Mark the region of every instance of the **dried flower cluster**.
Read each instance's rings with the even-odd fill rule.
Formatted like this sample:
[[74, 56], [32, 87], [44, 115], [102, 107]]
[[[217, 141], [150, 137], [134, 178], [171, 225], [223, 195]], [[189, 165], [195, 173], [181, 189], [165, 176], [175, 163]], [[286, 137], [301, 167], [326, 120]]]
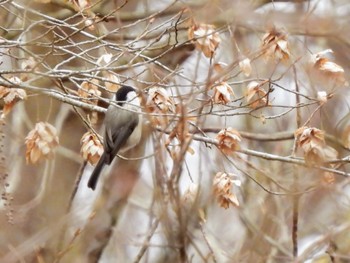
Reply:
[[218, 141], [218, 148], [224, 153], [228, 155], [232, 154], [240, 148], [241, 137], [239, 133], [239, 132], [234, 129], [229, 127], [220, 131], [217, 135], [216, 138]]
[[36, 66], [36, 62], [34, 58], [30, 56], [30, 57], [22, 61], [21, 66], [22, 69], [25, 70], [31, 70]]
[[328, 96], [327, 92], [323, 91], [318, 91], [317, 94], [317, 100], [322, 104], [326, 103], [329, 100], [327, 99], [331, 96]]
[[25, 139], [26, 147], [27, 147], [26, 152], [26, 159], [27, 163], [31, 163], [33, 164], [37, 163], [40, 159], [47, 159], [52, 156], [54, 149], [59, 145], [59, 140], [57, 134], [56, 128], [50, 124], [46, 122], [40, 122], [36, 124], [34, 129], [30, 131]]
[[202, 51], [205, 56], [210, 58], [211, 57], [212, 57], [214, 53], [221, 41], [220, 37], [218, 32], [215, 31], [215, 27], [213, 25], [203, 24], [194, 24], [193, 26], [189, 28], [188, 33], [189, 39], [194, 39], [195, 41], [195, 45], [198, 50]]
[[92, 31], [96, 29], [95, 24], [96, 20], [93, 18], [85, 18], [84, 24], [88, 29]]
[[265, 53], [264, 53], [267, 58], [273, 58], [279, 61], [280, 60], [288, 60], [290, 57], [290, 53], [288, 45], [287, 36], [286, 34], [280, 31], [279, 31], [274, 28], [263, 36], [262, 44], [262, 48], [265, 49]]
[[218, 202], [220, 206], [226, 209], [231, 205], [235, 207], [239, 207], [239, 202], [236, 196], [231, 191], [232, 187], [235, 182], [232, 178], [232, 175], [221, 172], [218, 172], [215, 176], [213, 182], [213, 188], [214, 194], [217, 198]]
[[156, 125], [160, 125], [161, 127], [165, 127], [168, 123], [168, 116], [165, 114], [174, 113], [175, 109], [174, 101], [172, 99], [169, 95], [166, 89], [159, 87], [154, 87], [150, 89], [148, 93], [148, 97], [146, 102], [146, 106], [149, 112], [155, 115], [150, 115], [151, 121], [152, 123]]
[[97, 64], [101, 66], [105, 66], [111, 62], [112, 60], [113, 54], [109, 53], [106, 53], [102, 55], [98, 58], [97, 63]]
[[214, 102], [218, 104], [226, 104], [232, 101], [231, 95], [233, 98], [234, 94], [234, 93], [231, 87], [225, 82], [221, 82], [220, 84], [216, 85], [213, 87], [214, 91]]
[[244, 59], [239, 62], [239, 66], [241, 70], [244, 74], [247, 78], [248, 77], [250, 76], [252, 71], [251, 62], [249, 58], [246, 58]]
[[[93, 105], [97, 105], [98, 101], [97, 97], [101, 96], [101, 91], [100, 91], [98, 86], [99, 82], [97, 79], [92, 79], [88, 81], [83, 81], [80, 86], [78, 92], [78, 96], [85, 102]], [[96, 124], [98, 120], [98, 116], [97, 112], [94, 111], [90, 114], [89, 119], [91, 124]]]
[[116, 75], [112, 73], [108, 72], [104, 74], [107, 79], [107, 81], [105, 81], [105, 86], [108, 91], [112, 92], [116, 92], [120, 87], [119, 82], [120, 84], [120, 80], [117, 75]]
[[83, 157], [84, 160], [89, 162], [91, 165], [95, 165], [103, 154], [103, 146], [100, 139], [93, 133], [89, 131], [85, 133], [82, 137], [81, 142], [82, 147], [81, 148], [81, 153]]
[[228, 65], [226, 63], [222, 62], [218, 61], [220, 62], [216, 62], [213, 66], [213, 69], [218, 73], [223, 73], [225, 69], [226, 69]]
[[337, 159], [338, 153], [335, 149], [331, 147], [326, 144], [324, 136], [324, 132], [316, 128], [302, 127], [295, 132], [295, 135], [298, 140], [298, 144], [304, 152], [304, 156], [305, 160], [308, 164], [321, 164], [327, 161], [333, 160]]
[[345, 79], [344, 74], [344, 69], [339, 65], [334, 62], [330, 61], [329, 60], [328, 58], [324, 57], [325, 55], [329, 53], [333, 53], [332, 49], [328, 49], [323, 51], [322, 51], [315, 54], [311, 56], [311, 58], [310, 62], [314, 70], [315, 70], [319, 73], [318, 78], [319, 75], [324, 76], [330, 79], [334, 79], [339, 85], [343, 85], [347, 86], [348, 84]]
[[248, 84], [247, 89], [245, 95], [247, 102], [251, 108], [255, 109], [256, 108], [261, 107], [269, 105], [268, 104], [267, 92], [264, 90], [262, 86], [266, 83], [265, 82], [261, 83], [255, 82], [257, 81], [253, 81]]
[[82, 11], [82, 10], [90, 7], [90, 5], [91, 7], [90, 0], [74, 0], [75, 5]]
[[[5, 104], [4, 107], [3, 112], [4, 116], [8, 114], [16, 103], [20, 100], [23, 100], [27, 98], [27, 95], [25, 90], [19, 88], [9, 87], [0, 86], [0, 99], [3, 99]], [[21, 80], [17, 77], [13, 77], [9, 79], [10, 82], [16, 85], [20, 84]]]
[[30, 56], [22, 61], [20, 65], [21, 69], [27, 71], [27, 72], [23, 72], [20, 74], [20, 78], [22, 82], [25, 81], [29, 80], [30, 76], [29, 76], [28, 72], [34, 71], [35, 71], [35, 67], [39, 64], [35, 61], [34, 57]]
[[78, 91], [78, 95], [82, 98], [84, 102], [96, 105], [98, 101], [95, 99], [101, 95], [101, 91], [99, 90], [98, 85], [99, 81], [96, 79], [92, 79], [89, 81], [84, 81], [82, 82]]

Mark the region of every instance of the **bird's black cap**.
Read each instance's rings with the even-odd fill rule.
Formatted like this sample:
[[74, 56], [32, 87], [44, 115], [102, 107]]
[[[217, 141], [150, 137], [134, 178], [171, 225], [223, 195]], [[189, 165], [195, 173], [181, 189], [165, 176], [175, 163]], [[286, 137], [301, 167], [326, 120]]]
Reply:
[[128, 86], [123, 86], [119, 89], [118, 90], [116, 94], [116, 100], [120, 106], [125, 102], [127, 98], [127, 94], [132, 91], [136, 92], [134, 91], [136, 90], [132, 87]]

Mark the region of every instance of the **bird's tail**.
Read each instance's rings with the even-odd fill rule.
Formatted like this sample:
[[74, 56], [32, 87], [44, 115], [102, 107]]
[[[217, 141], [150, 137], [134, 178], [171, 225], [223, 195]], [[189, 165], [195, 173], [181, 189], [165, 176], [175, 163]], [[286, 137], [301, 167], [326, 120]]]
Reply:
[[95, 167], [93, 172], [92, 173], [88, 182], [88, 187], [92, 189], [93, 190], [95, 190], [98, 179], [103, 168], [105, 164], [105, 159], [106, 157], [104, 153], [103, 153], [100, 159]]

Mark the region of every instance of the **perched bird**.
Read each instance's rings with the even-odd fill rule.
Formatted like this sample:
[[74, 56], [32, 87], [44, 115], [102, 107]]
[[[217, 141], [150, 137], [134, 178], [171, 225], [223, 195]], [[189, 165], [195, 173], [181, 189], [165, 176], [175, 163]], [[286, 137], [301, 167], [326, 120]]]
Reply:
[[124, 152], [132, 148], [139, 143], [142, 131], [142, 116], [138, 113], [140, 110], [140, 101], [135, 89], [129, 86], [122, 86], [117, 92], [115, 96], [118, 107], [111, 104], [107, 110], [104, 121], [105, 126], [104, 141], [104, 152], [93, 171], [88, 182], [88, 187], [94, 190], [96, 186], [99, 176], [105, 164], [110, 165], [114, 158], [118, 153], [119, 151]]

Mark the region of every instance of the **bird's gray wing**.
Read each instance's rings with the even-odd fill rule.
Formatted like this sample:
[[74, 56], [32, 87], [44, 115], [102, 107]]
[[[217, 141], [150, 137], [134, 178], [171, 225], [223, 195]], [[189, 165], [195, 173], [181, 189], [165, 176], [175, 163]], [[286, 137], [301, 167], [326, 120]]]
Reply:
[[[125, 111], [123, 115], [120, 114], [116, 115], [114, 120], [110, 120], [110, 124], [107, 128], [106, 126], [106, 130], [105, 137], [106, 135], [105, 144], [106, 160], [104, 161], [108, 164], [111, 163], [115, 156], [124, 145], [129, 137], [132, 133], [138, 123], [138, 116], [134, 114], [130, 114], [130, 112]], [[114, 121], [119, 120], [116, 122]]]

